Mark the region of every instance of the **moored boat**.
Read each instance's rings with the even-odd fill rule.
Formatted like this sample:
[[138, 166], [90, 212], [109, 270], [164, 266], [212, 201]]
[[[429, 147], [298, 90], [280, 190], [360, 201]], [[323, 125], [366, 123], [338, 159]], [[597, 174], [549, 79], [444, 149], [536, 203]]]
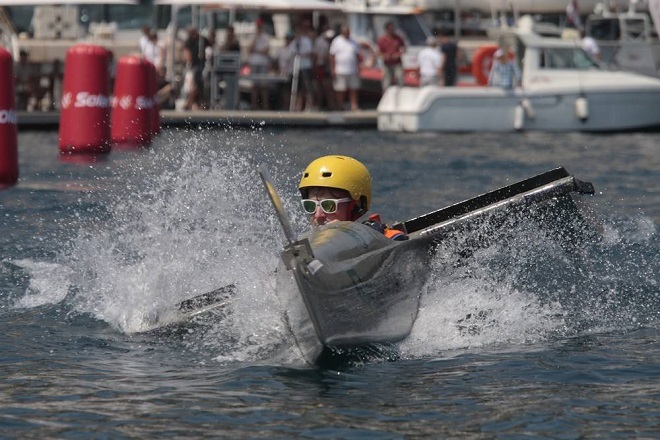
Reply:
[[407, 132], [426, 131], [511, 131], [520, 130], [605, 132], [653, 129], [660, 127], [660, 114], [656, 110], [660, 104], [660, 79], [627, 72], [615, 72], [602, 69], [577, 43], [554, 38], [544, 38], [530, 31], [531, 27], [523, 22], [520, 28], [500, 37], [502, 44], [512, 50], [516, 61], [522, 68], [521, 86], [510, 91], [495, 87], [449, 88], [430, 86], [421, 88], [391, 87], [386, 91], [378, 105], [378, 130]]

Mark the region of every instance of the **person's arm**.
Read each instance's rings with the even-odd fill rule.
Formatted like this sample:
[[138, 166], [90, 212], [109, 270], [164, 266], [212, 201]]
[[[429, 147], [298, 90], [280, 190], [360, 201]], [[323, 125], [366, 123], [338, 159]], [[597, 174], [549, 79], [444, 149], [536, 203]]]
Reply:
[[330, 68], [331, 76], [336, 76], [335, 61], [335, 54], [331, 53], [329, 55], [329, 64]]
[[494, 84], [495, 76], [496, 64], [497, 66], [497, 61], [493, 61], [489, 74], [487, 84], [489, 86], [493, 86]]
[[444, 72], [446, 60], [446, 56], [440, 51], [438, 51], [440, 58], [437, 74], [439, 78], [439, 85], [445, 85], [445, 77]]

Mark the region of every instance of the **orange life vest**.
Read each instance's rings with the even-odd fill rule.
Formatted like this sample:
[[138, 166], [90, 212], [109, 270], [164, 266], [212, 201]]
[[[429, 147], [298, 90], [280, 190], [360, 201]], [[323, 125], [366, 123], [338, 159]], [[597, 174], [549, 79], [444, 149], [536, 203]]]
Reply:
[[400, 241], [404, 240], [408, 240], [408, 236], [403, 232], [399, 230], [395, 229], [389, 228], [381, 222], [380, 216], [376, 213], [369, 216], [367, 221], [364, 222], [364, 224], [368, 225], [382, 233], [388, 238], [392, 240]]

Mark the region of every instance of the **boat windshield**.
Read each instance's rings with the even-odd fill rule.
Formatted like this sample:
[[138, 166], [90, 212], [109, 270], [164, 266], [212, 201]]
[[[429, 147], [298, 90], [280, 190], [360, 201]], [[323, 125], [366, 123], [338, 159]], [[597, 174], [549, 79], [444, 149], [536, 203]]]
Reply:
[[385, 24], [389, 21], [394, 22], [396, 27], [400, 34], [404, 39], [407, 45], [412, 46], [425, 46], [427, 37], [431, 35], [430, 31], [421, 16], [413, 14], [349, 14], [348, 19], [351, 32], [354, 37], [359, 37], [366, 38], [375, 42], [385, 31]]
[[574, 48], [542, 48], [541, 51], [540, 68], [545, 69], [567, 69], [571, 70], [575, 69], [579, 70], [594, 69], [600, 69], [600, 66], [582, 49], [576, 47]]

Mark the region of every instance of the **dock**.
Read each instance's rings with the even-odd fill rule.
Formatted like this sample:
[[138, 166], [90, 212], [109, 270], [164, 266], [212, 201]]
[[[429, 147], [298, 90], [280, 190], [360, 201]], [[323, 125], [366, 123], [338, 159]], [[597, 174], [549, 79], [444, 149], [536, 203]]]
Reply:
[[[169, 110], [160, 110], [162, 127], [228, 127], [273, 127], [326, 128], [352, 128], [375, 129], [377, 125], [377, 110], [367, 110], [336, 112], [320, 111], [289, 112], [281, 111], [217, 110], [182, 111]], [[59, 111], [39, 112], [28, 112], [18, 111], [17, 116], [19, 130], [35, 130], [39, 129], [54, 130], [58, 128], [60, 115]]]

